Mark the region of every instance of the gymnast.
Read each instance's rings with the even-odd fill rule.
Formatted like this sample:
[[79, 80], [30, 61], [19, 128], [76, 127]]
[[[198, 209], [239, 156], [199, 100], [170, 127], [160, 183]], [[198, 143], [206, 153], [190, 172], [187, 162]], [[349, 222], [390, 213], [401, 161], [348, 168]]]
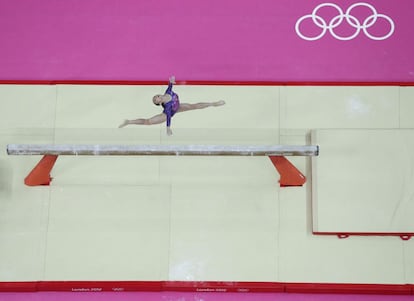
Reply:
[[126, 119], [119, 127], [120, 128], [133, 124], [136, 125], [151, 125], [158, 124], [162, 123], [166, 121], [166, 125], [167, 135], [172, 135], [171, 124], [171, 120], [174, 115], [179, 112], [183, 112], [192, 110], [203, 109], [209, 107], [223, 106], [226, 103], [222, 100], [214, 102], [204, 102], [189, 104], [191, 103], [180, 103], [178, 94], [177, 94], [171, 89], [175, 83], [175, 77], [171, 76], [169, 80], [169, 84], [167, 89], [163, 95], [155, 95], [152, 100], [154, 104], [158, 106], [162, 104], [163, 112], [148, 119], [142, 118], [131, 120]]

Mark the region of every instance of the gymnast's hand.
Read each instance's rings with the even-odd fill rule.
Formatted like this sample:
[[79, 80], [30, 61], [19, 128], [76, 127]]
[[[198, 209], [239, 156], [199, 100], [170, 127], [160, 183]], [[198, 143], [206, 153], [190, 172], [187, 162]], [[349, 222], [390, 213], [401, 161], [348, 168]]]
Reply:
[[169, 79], [169, 81], [171, 84], [175, 84], [176, 83], [175, 80], [175, 76], [171, 76]]
[[167, 127], [167, 135], [170, 136], [173, 134], [171, 128], [169, 127]]

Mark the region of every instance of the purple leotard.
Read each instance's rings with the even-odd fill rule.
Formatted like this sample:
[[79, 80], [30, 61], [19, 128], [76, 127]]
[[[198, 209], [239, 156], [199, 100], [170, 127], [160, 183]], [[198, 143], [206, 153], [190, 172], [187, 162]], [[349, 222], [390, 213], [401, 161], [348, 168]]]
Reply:
[[179, 101], [179, 97], [176, 93], [172, 91], [173, 84], [169, 83], [168, 87], [165, 93], [170, 95], [172, 99], [166, 103], [162, 104], [163, 108], [164, 108], [163, 113], [165, 113], [167, 117], [167, 127], [169, 127], [171, 123], [171, 119], [178, 110], [180, 105]]

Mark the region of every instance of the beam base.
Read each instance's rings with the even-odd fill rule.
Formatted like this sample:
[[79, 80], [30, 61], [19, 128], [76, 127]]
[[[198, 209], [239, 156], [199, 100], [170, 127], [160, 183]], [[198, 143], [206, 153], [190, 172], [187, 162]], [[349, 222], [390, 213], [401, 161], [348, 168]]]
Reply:
[[280, 175], [280, 179], [279, 182], [281, 187], [296, 186], [303, 186], [306, 181], [306, 177], [287, 159], [283, 156], [269, 156], [270, 159]]
[[42, 159], [39, 162], [28, 175], [25, 179], [24, 183], [29, 186], [35, 186], [50, 185], [50, 183], [52, 179], [50, 175], [50, 173], [58, 157], [57, 155], [44, 155]]

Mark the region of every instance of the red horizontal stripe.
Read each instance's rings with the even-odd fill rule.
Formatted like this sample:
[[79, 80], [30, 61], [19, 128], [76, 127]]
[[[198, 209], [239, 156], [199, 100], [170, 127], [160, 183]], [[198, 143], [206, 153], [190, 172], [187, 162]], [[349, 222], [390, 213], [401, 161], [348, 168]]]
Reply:
[[137, 291], [150, 291], [154, 292], [169, 291], [194, 292], [249, 292], [253, 293], [266, 292], [308, 293], [353, 294], [371, 294], [410, 295], [414, 295], [414, 284], [354, 284], [332, 283], [291, 283], [269, 282], [227, 282], [207, 281], [209, 282], [193, 281], [40, 281], [38, 282], [0, 282], [0, 292], [23, 292], [46, 291], [87, 292], [99, 292], [110, 291], [114, 292]]
[[62, 291], [85, 292], [93, 292], [112, 291], [116, 292], [127, 291], [162, 291], [161, 281], [41, 281], [37, 283], [37, 291]]
[[329, 283], [286, 283], [286, 292], [293, 293], [321, 293], [344, 294], [378, 294], [385, 295], [383, 294], [396, 295], [408, 295], [414, 293], [414, 286], [407, 284], [397, 285], [389, 284], [391, 285], [383, 284], [351, 284]]
[[[193, 81], [177, 81], [177, 85], [214, 85], [231, 86], [235, 85], [246, 86], [414, 86], [414, 82], [310, 82], [293, 82], [285, 81], [287, 82], [273, 81]], [[5, 84], [14, 85], [55, 85], [59, 84], [66, 85], [165, 85], [167, 81], [138, 81], [116, 80], [0, 80], [0, 84], [7, 85]]]
[[163, 290], [168, 291], [186, 291], [209, 292], [284, 292], [285, 290], [284, 284], [275, 282], [211, 282], [213, 281], [205, 282], [198, 282], [176, 281], [167, 281], [163, 283]]
[[33, 292], [38, 291], [37, 286], [37, 282], [0, 282], [0, 292]]
[[337, 236], [341, 238], [345, 238], [349, 236], [397, 236], [404, 240], [409, 240], [410, 238], [414, 236], [414, 232], [320, 232], [316, 231], [318, 232], [313, 232], [314, 235], [333, 235]]

